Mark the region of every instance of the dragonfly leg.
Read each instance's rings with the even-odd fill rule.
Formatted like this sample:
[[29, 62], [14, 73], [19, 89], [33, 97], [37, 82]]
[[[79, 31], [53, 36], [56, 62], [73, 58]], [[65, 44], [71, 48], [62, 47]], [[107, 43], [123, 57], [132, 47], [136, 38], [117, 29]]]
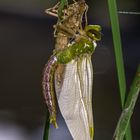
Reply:
[[45, 14], [46, 13], [52, 16], [58, 17], [58, 9], [60, 2], [59, 2], [53, 7], [45, 10]]

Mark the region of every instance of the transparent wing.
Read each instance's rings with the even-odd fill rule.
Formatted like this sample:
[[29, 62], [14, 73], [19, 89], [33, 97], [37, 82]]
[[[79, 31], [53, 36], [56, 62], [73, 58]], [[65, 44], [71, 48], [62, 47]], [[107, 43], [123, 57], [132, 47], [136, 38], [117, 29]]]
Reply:
[[57, 93], [59, 107], [63, 117], [74, 140], [92, 140], [93, 138], [93, 126], [92, 107], [92, 84], [93, 76], [92, 78], [93, 73], [92, 68], [91, 59], [89, 55], [86, 55], [82, 57], [72, 61], [66, 65], [62, 85], [57, 85], [57, 82], [55, 82], [56, 90], [56, 95]]

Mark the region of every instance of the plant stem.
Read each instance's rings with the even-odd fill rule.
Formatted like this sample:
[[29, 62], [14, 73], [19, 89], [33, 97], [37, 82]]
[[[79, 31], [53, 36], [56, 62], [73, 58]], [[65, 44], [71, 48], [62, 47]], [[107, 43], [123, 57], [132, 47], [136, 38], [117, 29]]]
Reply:
[[[126, 90], [126, 86], [125, 75], [123, 62], [122, 49], [121, 44], [120, 31], [118, 18], [117, 11], [116, 0], [108, 0], [109, 11], [110, 17], [111, 22], [112, 30], [113, 37], [114, 47], [116, 62], [118, 78], [119, 84], [120, 94], [122, 109], [124, 106]], [[126, 133], [126, 140], [130, 140], [132, 139], [131, 136], [131, 130], [129, 125], [129, 128], [127, 132]]]
[[49, 138], [49, 129], [50, 125], [49, 118], [49, 114], [47, 110], [46, 117], [46, 121], [45, 125], [44, 132], [43, 140], [48, 140]]
[[134, 108], [140, 91], [140, 65], [139, 65], [134, 79], [131, 86], [128, 96], [126, 101], [125, 106], [122, 113], [121, 114], [120, 118], [117, 125], [114, 136], [114, 140], [123, 140], [124, 138], [125, 133], [127, 129], [129, 122], [133, 113]]

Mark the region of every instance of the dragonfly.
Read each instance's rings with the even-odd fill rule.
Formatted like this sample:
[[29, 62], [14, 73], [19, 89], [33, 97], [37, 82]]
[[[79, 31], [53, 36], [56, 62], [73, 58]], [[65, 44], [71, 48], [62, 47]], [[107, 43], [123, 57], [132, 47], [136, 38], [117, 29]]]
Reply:
[[[50, 123], [53, 123], [56, 128], [58, 127], [56, 118], [57, 116], [56, 105], [56, 101], [57, 101], [62, 115], [74, 140], [93, 140], [94, 128], [93, 129], [92, 97], [93, 72], [92, 66], [91, 57], [97, 45], [96, 42], [101, 39], [101, 27], [98, 25], [87, 25], [87, 23], [83, 29], [82, 23], [84, 14], [87, 10], [87, 6], [85, 2], [79, 2], [81, 1], [75, 2], [74, 0], [74, 4], [68, 5], [66, 7], [63, 11], [63, 15], [60, 21], [54, 26], [55, 28], [56, 44], [54, 52], [46, 64], [44, 69], [43, 76], [42, 84], [43, 90], [43, 94], [49, 111], [50, 117]], [[59, 4], [51, 9], [48, 9], [47, 13], [57, 16], [58, 14], [58, 10]]]

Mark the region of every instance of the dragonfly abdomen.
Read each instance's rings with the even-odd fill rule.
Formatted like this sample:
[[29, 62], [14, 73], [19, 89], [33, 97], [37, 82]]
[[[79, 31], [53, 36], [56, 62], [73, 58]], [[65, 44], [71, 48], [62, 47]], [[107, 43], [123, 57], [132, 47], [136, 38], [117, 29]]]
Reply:
[[56, 105], [54, 91], [53, 83], [54, 77], [54, 72], [57, 61], [57, 58], [54, 56], [52, 56], [49, 60], [45, 66], [43, 74], [43, 80], [42, 84], [43, 88], [43, 91], [45, 102], [47, 105], [49, 111], [50, 117], [50, 123], [53, 123], [56, 128], [59, 126], [57, 126], [56, 117]]

